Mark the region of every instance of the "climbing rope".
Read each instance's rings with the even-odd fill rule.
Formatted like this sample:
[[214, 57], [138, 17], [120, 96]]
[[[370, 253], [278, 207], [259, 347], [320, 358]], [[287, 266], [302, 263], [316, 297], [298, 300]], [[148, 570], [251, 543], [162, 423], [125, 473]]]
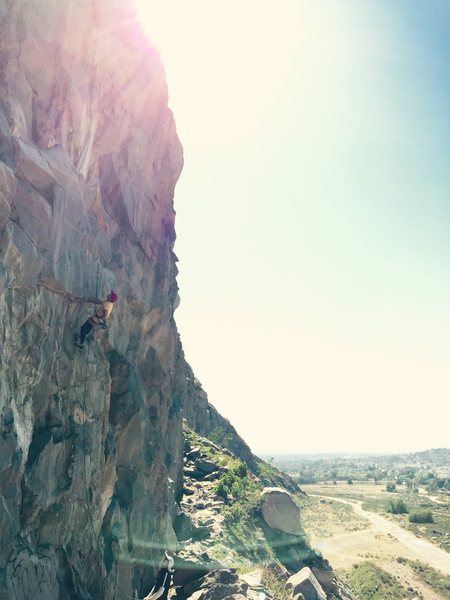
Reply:
[[[86, 356], [86, 364], [83, 396], [82, 401], [82, 406], [84, 414], [84, 421], [82, 427], [83, 457], [83, 462], [85, 482], [85, 487], [87, 508], [87, 512], [92, 530], [99, 554], [101, 554], [101, 549], [98, 535], [95, 530], [94, 523], [90, 508], [90, 504], [88, 478], [86, 460], [86, 450], [87, 446], [86, 441], [85, 425], [87, 421], [87, 408], [86, 401], [89, 360], [89, 343], [88, 346]], [[135, 595], [131, 596], [121, 587], [113, 577], [111, 569], [105, 576], [103, 580], [104, 582], [109, 577], [116, 589], [120, 591], [125, 597], [131, 600], [145, 600], [145, 597], [139, 598]]]
[[[83, 459], [83, 466], [85, 482], [85, 486], [87, 509], [89, 520], [99, 555], [101, 555], [101, 548], [98, 536], [95, 529], [92, 513], [90, 509], [90, 501], [89, 494], [88, 477], [86, 461], [86, 447], [87, 449], [85, 427], [87, 420], [87, 406], [86, 402], [89, 361], [90, 344], [87, 345], [86, 360], [86, 365], [84, 383], [84, 389], [82, 399], [82, 407], [84, 415], [84, 421], [82, 427]], [[117, 590], [125, 597], [131, 600], [145, 600], [145, 597], [139, 598], [135, 595], [131, 596], [119, 585], [110, 570], [104, 577], [103, 581], [106, 581], [109, 577]], [[99, 287], [99, 274], [100, 266], [98, 265], [97, 273], [96, 296], [98, 299]]]
[[75, 302], [92, 302], [92, 299], [88, 298], [88, 299], [82, 297], [78, 297], [65, 291], [57, 290], [46, 285], [42, 283], [37, 283], [36, 286], [38, 288], [42, 288], [46, 290], [61, 296], [63, 297], [71, 304]]
[[[101, 555], [101, 548], [98, 534], [95, 529], [94, 522], [90, 505], [88, 477], [86, 459], [87, 451], [86, 433], [85, 428], [87, 421], [87, 406], [86, 402], [87, 392], [87, 386], [89, 370], [89, 357], [90, 347], [88, 343], [87, 347], [85, 375], [84, 380], [84, 388], [82, 398], [82, 407], [84, 418], [82, 426], [83, 462], [83, 467], [85, 483], [86, 502], [87, 508], [86, 510], [99, 555]], [[67, 292], [54, 289], [42, 283], [38, 283], [36, 287], [45, 289], [63, 297], [69, 302], [63, 314], [66, 315], [67, 309], [73, 302], [92, 302], [92, 299], [87, 299], [75, 296]], [[132, 600], [145, 600], [146, 597], [138, 598], [137, 592], [131, 597], [117, 582], [113, 577], [111, 569], [105, 576], [103, 581], [106, 581], [109, 577], [117, 590], [126, 598]], [[95, 298], [98, 299], [99, 295], [100, 263], [97, 268], [96, 290], [96, 294]]]
[[100, 297], [99, 296], [99, 287], [100, 269], [100, 263], [98, 263], [97, 270], [96, 288], [96, 298]]

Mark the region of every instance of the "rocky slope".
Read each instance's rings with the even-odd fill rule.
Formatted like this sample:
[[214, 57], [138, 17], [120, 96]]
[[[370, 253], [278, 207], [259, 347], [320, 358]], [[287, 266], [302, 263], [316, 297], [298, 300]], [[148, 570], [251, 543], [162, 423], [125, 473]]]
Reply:
[[300, 512], [298, 501], [304, 499], [300, 493], [292, 494], [281, 488], [265, 487], [260, 478], [252, 474], [243, 462], [239, 460], [228, 450], [220, 447], [186, 428], [184, 460], [184, 483], [183, 496], [174, 525], [178, 541], [175, 573], [176, 597], [180, 600], [191, 599], [202, 600], [226, 598], [261, 600], [281, 600], [285, 599], [310, 600], [343, 599], [350, 597], [346, 588], [335, 576], [328, 562], [310, 547], [300, 523]]
[[[163, 67], [159, 57], [140, 30], [128, 0], [40, 0], [3, 0], [0, 10], [0, 600], [112, 599], [146, 595], [151, 587], [163, 548], [179, 553], [178, 578], [186, 562], [202, 563], [205, 576], [211, 568], [231, 566], [216, 559], [202, 560], [203, 548], [185, 548], [180, 529], [180, 506], [187, 504], [189, 484], [183, 488], [183, 415], [194, 430], [216, 439], [247, 464], [253, 478], [294, 489], [295, 485], [258, 460], [229, 423], [215, 411], [184, 358], [173, 315], [178, 302], [173, 199], [174, 188], [184, 161], [168, 99]], [[74, 347], [73, 336], [94, 308], [89, 299], [105, 296], [113, 288], [120, 294], [106, 330], [97, 329], [82, 352]], [[200, 597], [210, 580], [196, 583], [189, 592]], [[212, 491], [201, 484], [204, 496]], [[218, 516], [215, 533], [221, 536]]]
[[185, 360], [181, 346], [179, 346], [179, 353], [176, 365], [176, 377], [174, 391], [181, 400], [183, 408], [183, 415], [189, 427], [200, 435], [208, 438], [225, 448], [244, 461], [252, 473], [262, 478], [267, 485], [279, 485], [291, 491], [298, 492], [298, 485], [287, 475], [271, 467], [258, 457], [254, 455], [246, 442], [241, 438], [232, 424], [220, 414], [208, 400], [208, 396], [195, 376], [190, 366]]

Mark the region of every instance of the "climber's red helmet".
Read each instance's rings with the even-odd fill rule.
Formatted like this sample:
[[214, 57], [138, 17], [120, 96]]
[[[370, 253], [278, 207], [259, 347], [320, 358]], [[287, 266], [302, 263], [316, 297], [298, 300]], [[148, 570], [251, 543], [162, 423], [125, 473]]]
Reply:
[[110, 293], [107, 297], [107, 300], [113, 303], [115, 303], [118, 299], [118, 297], [115, 291], [113, 290], [112, 289]]

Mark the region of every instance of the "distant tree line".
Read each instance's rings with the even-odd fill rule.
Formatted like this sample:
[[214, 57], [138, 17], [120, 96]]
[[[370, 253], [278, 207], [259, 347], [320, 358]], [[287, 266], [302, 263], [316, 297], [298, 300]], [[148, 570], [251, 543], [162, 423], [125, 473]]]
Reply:
[[[288, 461], [278, 459], [275, 456], [273, 464], [290, 475], [300, 485], [328, 482], [345, 482], [350, 483], [372, 481], [376, 484], [384, 481], [396, 486], [406, 486], [408, 490], [414, 491], [423, 486], [429, 491], [450, 491], [450, 476], [441, 476], [434, 467], [425, 465], [413, 466], [396, 465], [394, 461], [386, 468], [388, 464], [387, 458], [383, 457], [382, 465], [375, 461], [336, 458], [312, 461], [296, 462], [292, 459]], [[448, 471], [450, 472], [450, 451], [449, 453]], [[446, 471], [441, 467], [439, 471]]]

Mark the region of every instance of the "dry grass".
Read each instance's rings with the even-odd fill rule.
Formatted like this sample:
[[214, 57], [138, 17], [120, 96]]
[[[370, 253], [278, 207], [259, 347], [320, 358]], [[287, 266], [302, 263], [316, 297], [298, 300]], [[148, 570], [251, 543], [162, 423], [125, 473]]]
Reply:
[[[344, 575], [350, 572], [354, 564], [361, 565], [367, 561], [389, 573], [404, 589], [403, 598], [416, 597], [428, 600], [439, 600], [450, 597], [446, 588], [448, 577], [417, 561], [418, 556], [412, 547], [406, 547], [403, 542], [385, 528], [381, 529], [376, 520], [371, 522], [356, 513], [351, 505], [332, 500], [333, 497], [345, 500], [359, 500], [365, 509], [374, 513], [379, 512], [388, 522], [393, 520], [392, 529], [400, 525], [405, 529], [412, 529], [411, 525], [422, 528], [421, 534], [426, 537], [425, 526], [435, 531], [437, 526], [449, 533], [449, 528], [439, 522], [425, 525], [409, 524], [408, 515], [388, 515], [384, 512], [388, 498], [402, 497], [408, 503], [408, 496], [385, 492], [385, 486], [370, 483], [351, 486], [347, 484], [303, 486], [307, 493], [319, 494], [326, 497], [309, 497], [302, 502], [301, 512], [304, 529], [310, 538], [311, 544], [322, 552], [336, 570]], [[440, 498], [441, 504], [435, 502], [433, 509], [436, 520], [443, 519], [448, 515], [448, 509]], [[431, 500], [415, 494], [410, 503], [411, 507], [416, 507]], [[366, 569], [359, 569], [354, 573], [364, 575]], [[430, 573], [438, 573], [431, 578]]]
[[[344, 482], [339, 482], [335, 485], [331, 484], [318, 484], [302, 486], [307, 493], [352, 500], [361, 501], [364, 509], [377, 513], [397, 523], [404, 528], [412, 531], [416, 536], [424, 538], [450, 553], [450, 496], [441, 495], [435, 496], [423, 493], [419, 494], [408, 492], [404, 486], [398, 487], [396, 492], [392, 493], [387, 492], [385, 483], [376, 484], [372, 482], [349, 485]], [[394, 500], [400, 498], [405, 502], [410, 512], [431, 511], [434, 523], [424, 524], [410, 523], [407, 515], [390, 515], [385, 511], [389, 500]]]
[[329, 499], [322, 499], [310, 497], [301, 510], [301, 520], [304, 528], [311, 540], [323, 539], [343, 533], [365, 530], [370, 526], [367, 520], [356, 515], [352, 507]]

